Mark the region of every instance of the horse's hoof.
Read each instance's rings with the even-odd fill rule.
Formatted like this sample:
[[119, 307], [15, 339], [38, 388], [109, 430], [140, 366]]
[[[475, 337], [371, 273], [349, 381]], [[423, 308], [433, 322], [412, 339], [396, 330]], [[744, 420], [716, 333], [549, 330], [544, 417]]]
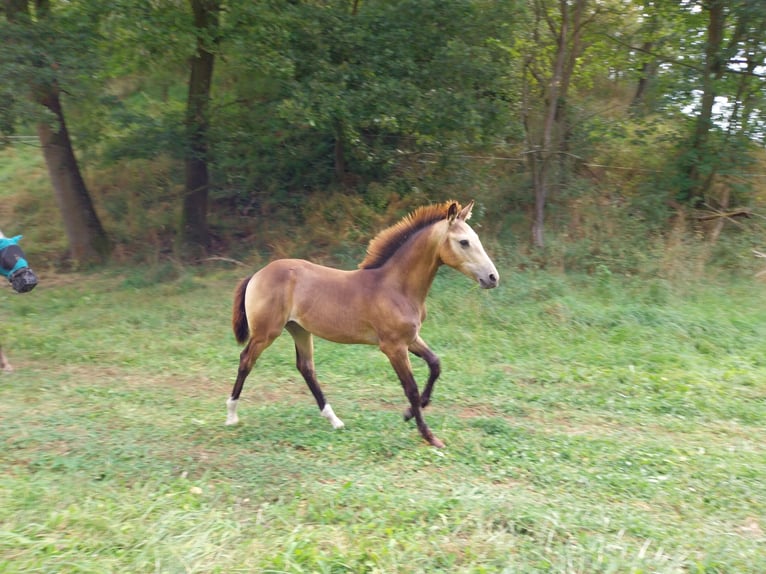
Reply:
[[430, 445], [436, 448], [440, 449], [445, 447], [445, 444], [439, 439], [435, 437], [431, 437], [428, 441]]

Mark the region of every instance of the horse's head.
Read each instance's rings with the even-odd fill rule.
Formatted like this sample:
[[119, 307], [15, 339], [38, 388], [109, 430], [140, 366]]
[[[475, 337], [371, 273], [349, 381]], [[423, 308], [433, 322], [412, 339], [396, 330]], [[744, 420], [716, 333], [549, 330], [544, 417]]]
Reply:
[[452, 203], [448, 209], [446, 238], [441, 244], [439, 255], [443, 263], [459, 271], [478, 282], [482, 288], [487, 289], [497, 287], [499, 280], [499, 274], [493, 263], [485, 251], [477, 234], [466, 222], [470, 218], [474, 202], [473, 200], [461, 210], [457, 203]]
[[8, 278], [16, 292], [22, 293], [30, 291], [37, 285], [38, 280], [35, 274], [29, 266], [21, 249], [18, 245], [18, 241], [23, 237], [21, 235], [10, 238], [5, 238], [0, 231], [0, 274]]

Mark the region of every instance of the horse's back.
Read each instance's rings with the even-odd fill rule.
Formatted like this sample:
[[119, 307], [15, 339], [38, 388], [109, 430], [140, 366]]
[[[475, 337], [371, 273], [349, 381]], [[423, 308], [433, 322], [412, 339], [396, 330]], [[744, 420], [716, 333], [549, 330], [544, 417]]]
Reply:
[[351, 284], [356, 271], [346, 271], [324, 266], [301, 259], [279, 259], [271, 262], [257, 272], [251, 279], [252, 289], [258, 291], [262, 296], [264, 290], [271, 292], [278, 291], [286, 296], [292, 296], [300, 294], [306, 291], [319, 291], [318, 295], [332, 293], [334, 289], [342, 289]]

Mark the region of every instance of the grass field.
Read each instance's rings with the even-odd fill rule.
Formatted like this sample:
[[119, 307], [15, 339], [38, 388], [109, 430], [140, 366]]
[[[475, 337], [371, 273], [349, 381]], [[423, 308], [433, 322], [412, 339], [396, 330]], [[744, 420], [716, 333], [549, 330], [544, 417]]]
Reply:
[[[237, 427], [225, 427], [225, 402], [236, 372], [239, 351], [229, 328], [231, 291], [241, 273], [221, 271], [163, 281], [161, 269], [43, 277], [38, 289], [24, 296], [4, 292], [3, 342], [17, 372], [0, 375], [0, 571], [7, 573], [150, 573], [353, 572], [766, 573], [766, 309], [763, 284], [746, 279], [678, 285], [599, 274], [594, 277], [512, 272], [501, 267], [502, 286], [491, 292], [480, 291], [455, 271], [440, 272], [431, 295], [423, 336], [442, 359], [443, 373], [425, 417], [447, 448], [440, 452], [423, 443], [413, 424], [401, 421], [405, 397], [383, 355], [373, 348], [317, 342], [317, 367], [326, 395], [347, 427], [335, 432], [320, 414], [294, 366], [290, 336], [281, 337], [265, 354], [244, 388]], [[417, 364], [420, 382], [427, 369]]]

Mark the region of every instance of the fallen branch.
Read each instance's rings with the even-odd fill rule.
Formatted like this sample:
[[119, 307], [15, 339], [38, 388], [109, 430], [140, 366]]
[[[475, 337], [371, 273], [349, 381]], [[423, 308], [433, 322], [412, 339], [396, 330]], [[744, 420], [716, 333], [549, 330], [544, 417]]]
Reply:
[[217, 256], [213, 256], [201, 259], [200, 258], [199, 262], [215, 261], [221, 261], [234, 264], [240, 266], [246, 266], [246, 264], [242, 262], [232, 258]]
[[709, 212], [695, 216], [698, 221], [709, 221], [722, 218], [730, 218], [741, 217], [750, 218], [752, 215], [751, 211], [747, 208], [742, 208], [724, 212], [723, 211]]

